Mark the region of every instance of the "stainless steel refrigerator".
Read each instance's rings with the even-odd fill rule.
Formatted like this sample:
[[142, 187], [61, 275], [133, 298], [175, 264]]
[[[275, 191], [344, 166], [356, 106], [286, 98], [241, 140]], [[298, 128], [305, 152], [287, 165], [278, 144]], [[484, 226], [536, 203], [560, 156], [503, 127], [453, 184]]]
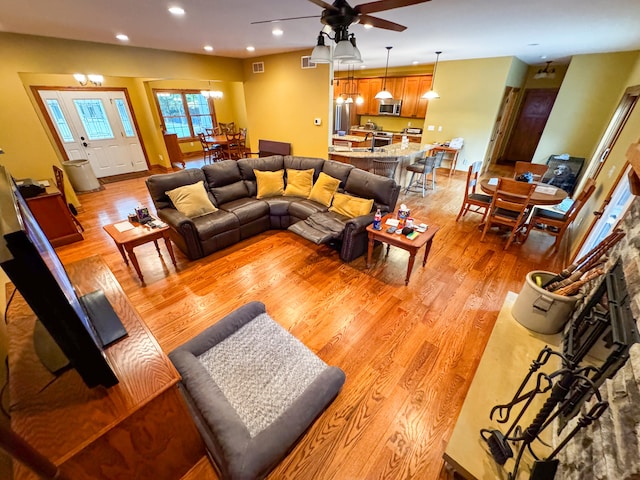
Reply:
[[335, 105], [334, 132], [337, 133], [343, 131], [348, 135], [351, 125], [351, 114], [355, 105], [351, 103], [344, 103]]

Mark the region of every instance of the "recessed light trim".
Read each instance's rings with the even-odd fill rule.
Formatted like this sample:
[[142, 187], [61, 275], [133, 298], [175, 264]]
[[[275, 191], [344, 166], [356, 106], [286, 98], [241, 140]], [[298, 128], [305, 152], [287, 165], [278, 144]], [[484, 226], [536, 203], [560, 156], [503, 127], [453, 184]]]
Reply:
[[117, 34], [115, 38], [121, 41], [125, 42], [129, 41], [129, 37], [125, 34]]
[[206, 45], [203, 47], [205, 51], [210, 52], [211, 52], [215, 49], [210, 45]]
[[173, 6], [168, 8], [168, 11], [172, 14], [177, 16], [181, 16], [185, 14], [185, 10], [181, 7], [177, 6]]
[[272, 30], [272, 34], [275, 36], [282, 36], [284, 32], [282, 32], [284, 31], [280, 28], [277, 27]]
[[250, 52], [254, 52], [255, 51], [255, 47], [253, 46], [248, 46], [247, 45], [246, 50]]

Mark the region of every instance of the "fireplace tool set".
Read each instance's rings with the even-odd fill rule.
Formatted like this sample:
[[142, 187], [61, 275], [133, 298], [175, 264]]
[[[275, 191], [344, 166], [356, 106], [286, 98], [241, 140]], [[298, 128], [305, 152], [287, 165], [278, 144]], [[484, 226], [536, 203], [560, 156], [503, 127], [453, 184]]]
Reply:
[[[562, 354], [546, 346], [530, 365], [529, 370], [513, 397], [508, 403], [495, 406], [490, 413], [490, 418], [500, 424], [509, 424], [511, 416], [515, 415], [504, 435], [499, 429], [482, 429], [480, 435], [486, 441], [493, 460], [502, 467], [511, 457], [516, 463], [507, 478], [515, 480], [525, 451], [529, 451], [534, 460], [529, 480], [553, 480], [559, 463], [557, 455], [580, 430], [590, 425], [601, 416], [608, 406], [608, 402], [602, 399], [599, 388], [606, 378], [611, 378], [629, 357], [629, 348], [639, 340], [636, 324], [631, 314], [624, 275], [620, 260], [607, 273], [604, 279], [592, 292], [583, 309], [565, 330]], [[540, 437], [541, 433], [554, 425], [558, 425], [558, 433], [571, 422], [573, 426], [550, 454], [542, 458], [534, 452], [533, 444], [537, 441], [549, 447]], [[545, 399], [532, 422], [525, 427], [523, 420], [527, 412]], [[551, 373], [549, 366], [542, 370], [553, 358], [559, 359], [560, 367]], [[600, 360], [593, 354], [596, 349], [605, 350], [606, 359]], [[590, 363], [599, 362], [599, 366], [581, 366], [582, 361], [589, 355]], [[586, 401], [593, 397], [589, 407], [582, 408]], [[512, 446], [518, 450], [515, 457]], [[572, 421], [579, 413], [580, 417]]]

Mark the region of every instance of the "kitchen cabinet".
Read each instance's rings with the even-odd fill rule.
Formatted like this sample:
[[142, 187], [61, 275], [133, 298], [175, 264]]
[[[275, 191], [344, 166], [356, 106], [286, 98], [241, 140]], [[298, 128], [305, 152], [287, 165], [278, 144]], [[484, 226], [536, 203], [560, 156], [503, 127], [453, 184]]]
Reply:
[[358, 92], [363, 96], [364, 102], [356, 107], [356, 113], [359, 115], [378, 115], [378, 110], [379, 100], [374, 97], [382, 88], [383, 78], [365, 78], [363, 79], [358, 79]]
[[391, 78], [387, 78], [386, 83], [386, 90], [392, 94], [392, 98], [398, 100], [403, 100], [404, 89], [405, 87], [405, 77], [393, 77]]
[[431, 85], [431, 76], [413, 76], [405, 78], [403, 100], [401, 114], [402, 117], [408, 117], [425, 118], [428, 104], [428, 100], [421, 98], [423, 94], [427, 92]]

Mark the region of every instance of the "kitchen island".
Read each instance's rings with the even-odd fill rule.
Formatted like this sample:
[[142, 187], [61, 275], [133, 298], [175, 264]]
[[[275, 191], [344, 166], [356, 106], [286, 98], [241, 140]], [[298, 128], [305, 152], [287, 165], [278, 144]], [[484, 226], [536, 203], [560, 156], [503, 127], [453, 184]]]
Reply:
[[423, 157], [424, 155], [435, 146], [430, 144], [410, 143], [404, 147], [400, 144], [393, 144], [383, 147], [377, 147], [373, 152], [366, 148], [352, 148], [337, 146], [331, 147], [328, 154], [330, 159], [353, 165], [364, 170], [372, 170], [372, 159], [393, 159], [397, 158], [400, 160], [395, 177], [396, 182], [402, 186], [406, 186], [406, 166]]

